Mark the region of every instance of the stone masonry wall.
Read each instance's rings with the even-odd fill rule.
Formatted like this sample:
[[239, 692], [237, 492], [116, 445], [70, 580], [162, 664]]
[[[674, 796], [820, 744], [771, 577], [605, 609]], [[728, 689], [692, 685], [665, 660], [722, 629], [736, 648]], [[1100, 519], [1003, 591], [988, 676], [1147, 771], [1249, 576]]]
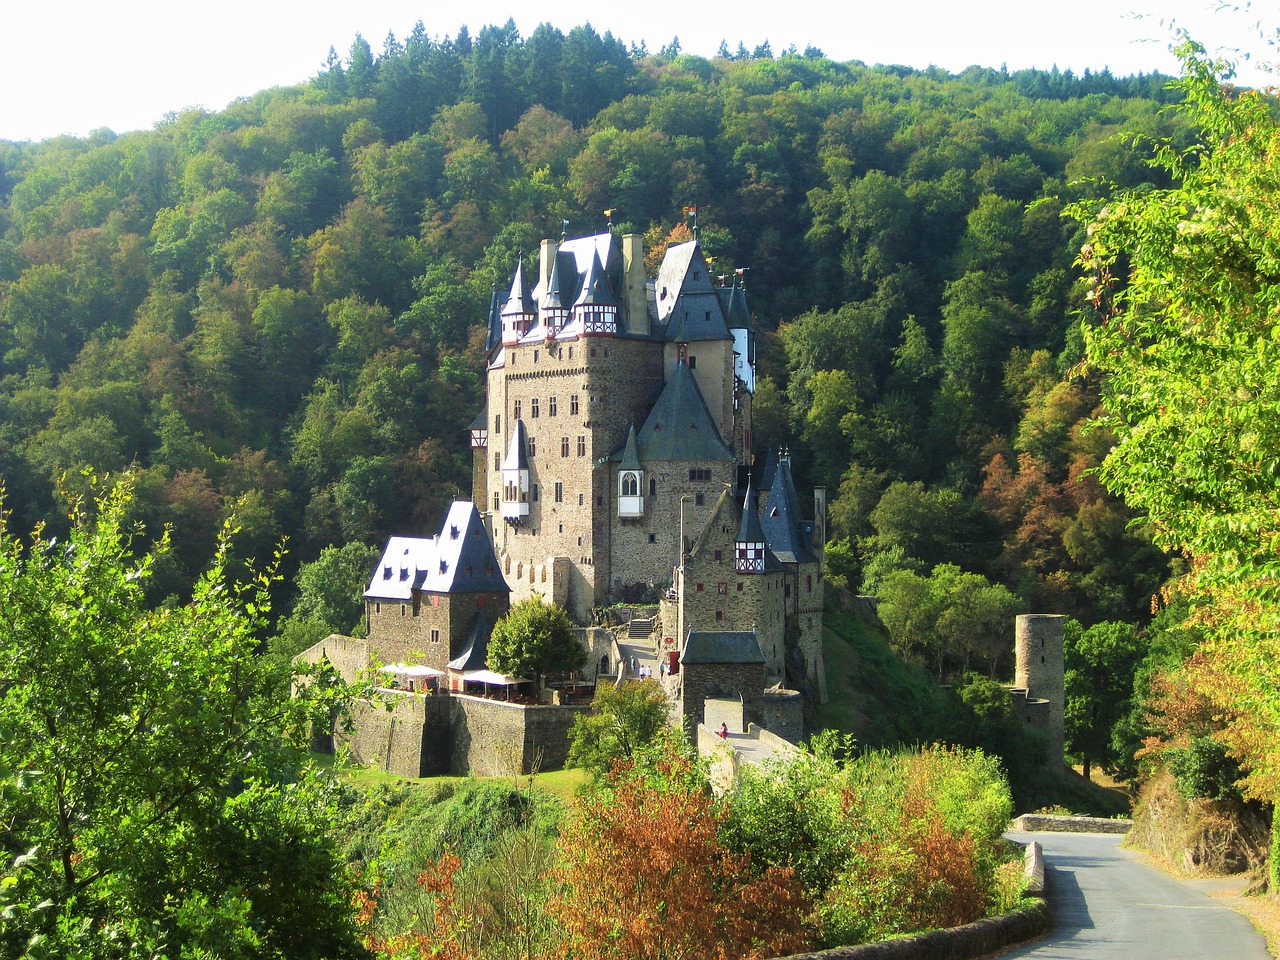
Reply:
[[[728, 461], [650, 461], [643, 464], [642, 491], [644, 495], [644, 517], [632, 519], [617, 516], [617, 497], [610, 495], [609, 512], [611, 519], [610, 543], [612, 580], [610, 590], [617, 594], [628, 585], [655, 579], [665, 583], [680, 560], [681, 497], [688, 497], [684, 502], [684, 530], [686, 539], [692, 539], [701, 532], [711, 517], [720, 495], [734, 479], [735, 465]], [[710, 470], [712, 480], [692, 482], [689, 478], [691, 469]], [[617, 493], [617, 470], [615, 465], [609, 470], [611, 491]]]
[[782, 691], [765, 693], [760, 702], [761, 725], [771, 733], [793, 744], [799, 744], [804, 736], [803, 709], [803, 698], [798, 691], [784, 690]]
[[502, 775], [563, 768], [567, 754], [569, 729], [577, 715], [590, 710], [589, 706], [530, 706], [461, 695], [387, 694], [390, 712], [382, 702], [361, 701], [353, 707], [352, 729], [335, 731], [335, 743], [349, 745], [355, 761], [405, 777], [440, 775]]
[[765, 724], [760, 708], [764, 685], [763, 666], [758, 664], [681, 664], [680, 708], [686, 731], [692, 737], [695, 726], [703, 720], [706, 699], [711, 696], [739, 694], [742, 698], [744, 727], [747, 723]]

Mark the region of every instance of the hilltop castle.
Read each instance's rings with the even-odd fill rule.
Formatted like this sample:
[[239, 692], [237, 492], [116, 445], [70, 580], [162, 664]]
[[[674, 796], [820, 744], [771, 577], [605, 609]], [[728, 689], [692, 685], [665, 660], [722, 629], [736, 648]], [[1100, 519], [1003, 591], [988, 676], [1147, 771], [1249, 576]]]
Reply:
[[594, 606], [661, 599], [663, 630], [680, 644], [693, 631], [755, 631], [771, 683], [789, 679], [818, 691], [822, 683], [821, 649], [823, 494], [816, 495], [812, 520], [803, 516], [787, 458], [754, 456], [751, 413], [755, 381], [755, 338], [743, 286], [716, 284], [697, 240], [668, 247], [656, 279], [646, 278], [641, 237], [604, 234], [560, 242], [543, 241], [536, 280], [518, 266], [505, 304], [495, 298], [489, 324], [487, 405], [472, 427], [474, 501], [491, 516], [495, 550], [515, 599], [534, 591], [565, 607], [578, 622], [587, 623]]
[[[593, 623], [600, 608], [623, 604], [654, 613], [630, 621], [623, 636], [584, 626], [582, 637], [592, 656], [588, 676], [628, 673], [627, 640], [673, 668], [664, 682], [690, 729], [703, 721], [706, 701], [725, 697], [741, 705], [741, 719], [799, 736], [798, 696], [787, 687], [825, 698], [821, 639], [825, 494], [816, 490], [810, 517], [803, 512], [787, 456], [757, 456], [752, 443], [752, 399], [755, 388], [755, 339], [743, 285], [717, 283], [697, 240], [668, 247], [656, 278], [646, 278], [641, 236], [605, 234], [542, 244], [536, 278], [518, 263], [505, 301], [495, 295], [488, 320], [486, 404], [469, 431], [474, 455], [473, 503], [455, 503], [437, 538], [391, 538], [366, 591], [368, 641], [331, 637], [303, 655], [308, 659], [324, 658], [349, 675], [372, 658], [429, 679], [429, 689], [466, 695], [466, 672], [480, 670], [489, 630], [510, 604], [535, 593], [564, 607], [579, 625]], [[476, 707], [416, 709], [401, 719], [407, 768], [434, 766], [474, 769], [495, 764], [457, 755], [456, 742], [478, 739]], [[390, 763], [396, 726], [384, 731], [376, 719], [365, 741]], [[422, 745], [449, 739], [456, 744], [452, 760], [427, 763]], [[543, 718], [533, 739], [561, 736], [567, 722]], [[431, 736], [432, 709], [450, 726], [448, 737]], [[542, 743], [552, 764], [564, 751]], [[531, 744], [527, 719], [519, 742]]]

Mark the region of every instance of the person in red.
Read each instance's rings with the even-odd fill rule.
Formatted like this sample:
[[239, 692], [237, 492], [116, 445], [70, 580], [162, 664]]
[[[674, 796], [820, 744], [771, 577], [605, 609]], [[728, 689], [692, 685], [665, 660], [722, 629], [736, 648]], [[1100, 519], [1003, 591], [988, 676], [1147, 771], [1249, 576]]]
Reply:
[[722, 739], [726, 739], [729, 733], [726, 722], [722, 722], [719, 729], [718, 734]]

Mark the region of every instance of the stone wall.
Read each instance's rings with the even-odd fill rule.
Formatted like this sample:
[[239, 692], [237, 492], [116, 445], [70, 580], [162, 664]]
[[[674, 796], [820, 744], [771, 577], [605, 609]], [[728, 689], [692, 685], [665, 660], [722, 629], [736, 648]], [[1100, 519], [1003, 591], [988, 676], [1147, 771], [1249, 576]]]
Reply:
[[366, 640], [331, 634], [294, 658], [301, 662], [314, 665], [327, 661], [345, 682], [354, 684], [359, 674], [368, 666], [368, 645]]
[[456, 694], [423, 695], [389, 692], [379, 701], [360, 701], [353, 707], [351, 729], [335, 730], [334, 743], [349, 746], [355, 761], [405, 777], [444, 775], [505, 775], [563, 768], [567, 755], [570, 729], [576, 716], [590, 710], [589, 706], [531, 706]]
[[353, 705], [349, 730], [341, 726], [334, 733], [335, 744], [349, 746], [353, 759], [362, 764], [405, 777], [418, 777], [448, 772], [446, 751], [439, 749], [448, 742], [441, 735], [450, 729], [451, 698], [444, 696], [424, 696], [413, 694], [387, 694], [384, 700], [374, 701], [362, 700]]
[[798, 744], [804, 739], [803, 706], [803, 696], [797, 691], [791, 690], [769, 691], [765, 692], [760, 701], [760, 725], [772, 733], [793, 744]]
[[764, 725], [760, 707], [764, 689], [763, 664], [681, 664], [680, 709], [686, 731], [692, 736], [695, 726], [703, 720], [706, 699], [721, 695], [737, 695], [741, 697], [743, 708], [743, 724], [754, 723]]
[[700, 547], [698, 554], [686, 560], [680, 631], [680, 642], [692, 631], [755, 630], [763, 653], [767, 661], [762, 686], [778, 682], [784, 678], [786, 653], [784, 603], [785, 578], [782, 572], [739, 574], [736, 569], [733, 547], [734, 531], [726, 545], [719, 548], [720, 558], [716, 559], [716, 547]]

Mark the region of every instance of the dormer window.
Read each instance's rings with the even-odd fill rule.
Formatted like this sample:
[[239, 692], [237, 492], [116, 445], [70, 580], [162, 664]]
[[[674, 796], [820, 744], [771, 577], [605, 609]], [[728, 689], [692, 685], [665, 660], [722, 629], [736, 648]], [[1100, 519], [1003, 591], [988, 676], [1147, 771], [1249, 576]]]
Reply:
[[450, 530], [450, 539], [454, 540], [458, 539], [459, 533], [458, 527], [455, 525], [451, 525]]

